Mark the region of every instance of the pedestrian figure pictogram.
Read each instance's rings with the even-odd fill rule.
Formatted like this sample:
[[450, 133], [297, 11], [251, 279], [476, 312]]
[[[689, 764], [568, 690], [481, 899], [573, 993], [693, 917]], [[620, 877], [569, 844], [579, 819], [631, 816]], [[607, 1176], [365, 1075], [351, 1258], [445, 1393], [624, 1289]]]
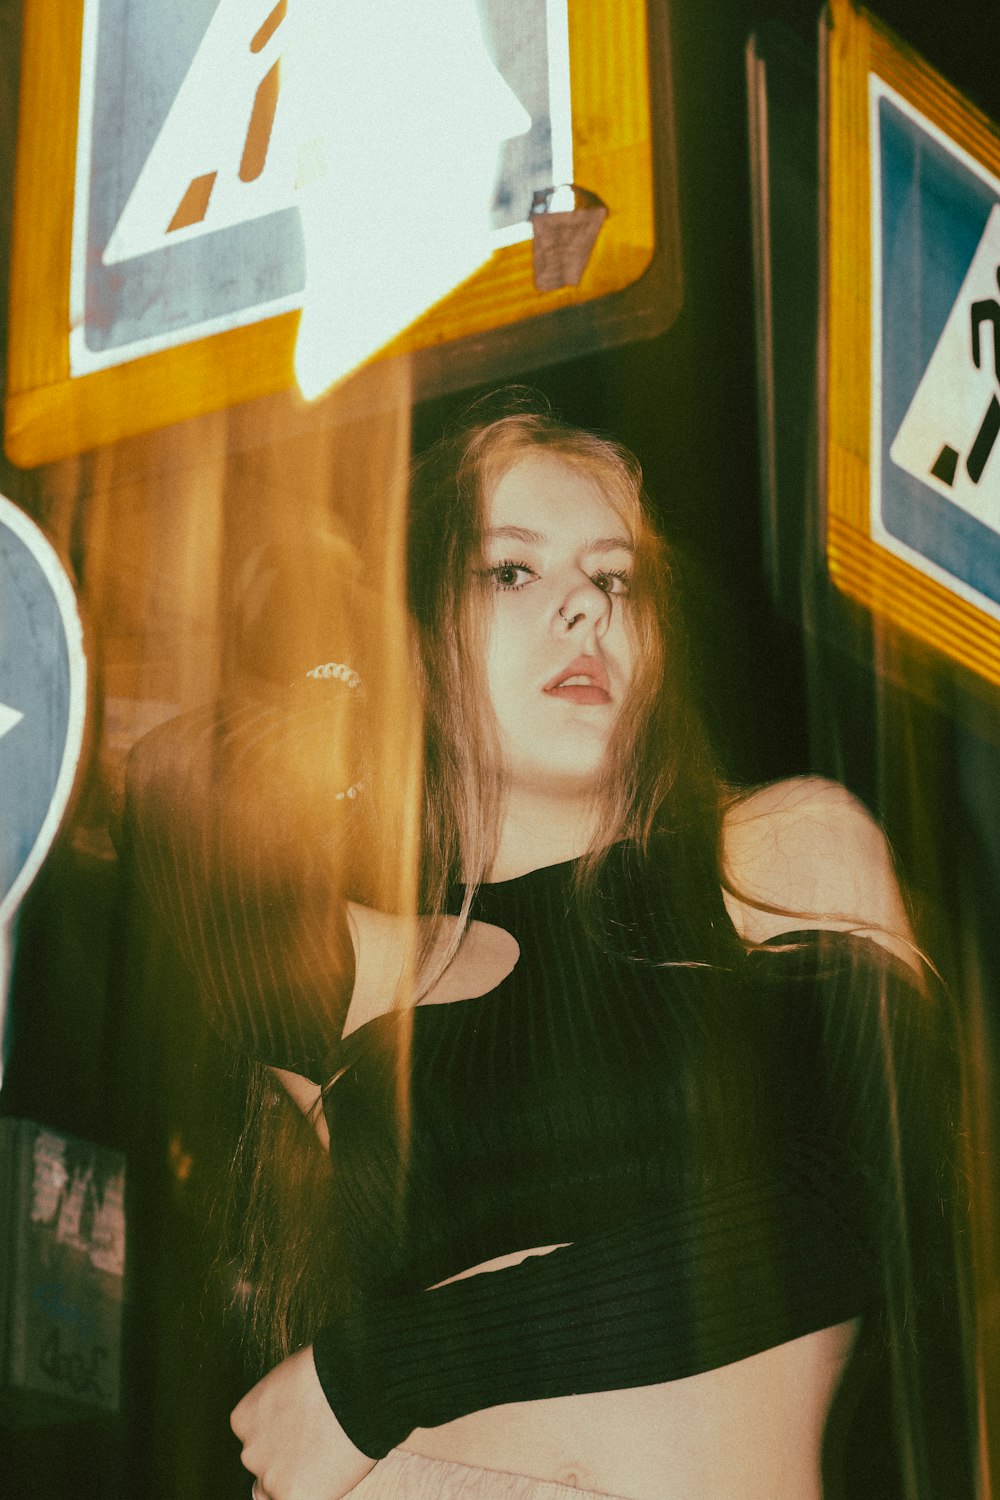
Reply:
[[[1000, 431], [1000, 403], [993, 394], [966, 460], [966, 470], [973, 483], [978, 485]], [[992, 329], [993, 362], [997, 381], [1000, 385], [1000, 303], [994, 297], [973, 302], [971, 310], [972, 359], [977, 369], [981, 368], [981, 333], [985, 324], [989, 323]], [[950, 487], [954, 484], [960, 454], [949, 444], [945, 442], [931, 471], [932, 475]], [[996, 269], [997, 282], [1000, 287], [1000, 265]]]
[[1000, 458], [996, 457], [1000, 427], [1000, 207], [993, 208], [931, 357], [890, 447], [891, 461], [915, 478], [931, 486], [976, 519], [1000, 532]]

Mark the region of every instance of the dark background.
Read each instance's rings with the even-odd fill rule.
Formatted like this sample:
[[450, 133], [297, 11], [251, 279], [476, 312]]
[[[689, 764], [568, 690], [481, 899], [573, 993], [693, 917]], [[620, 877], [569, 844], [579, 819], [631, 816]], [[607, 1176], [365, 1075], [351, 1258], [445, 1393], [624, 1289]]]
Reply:
[[[670, 538], [684, 559], [683, 578], [700, 695], [726, 769], [737, 780], [753, 782], [813, 769], [838, 775], [884, 819], [915, 906], [918, 933], [960, 995], [974, 986], [979, 1000], [976, 1061], [988, 1092], [1000, 959], [994, 912], [1000, 862], [1000, 797], [996, 794], [1000, 726], [990, 695], [958, 672], [931, 663], [917, 685], [877, 673], [868, 621], [826, 591], [809, 543], [814, 486], [816, 119], [813, 97], [818, 6], [786, 0], [671, 0], [668, 17], [673, 66], [683, 302], [674, 324], [661, 334], [547, 365], [528, 360], [522, 374], [571, 421], [610, 432], [638, 452]], [[128, 1400], [121, 1422], [0, 1431], [0, 1489], [20, 1497], [240, 1497], [250, 1490], [226, 1422], [247, 1377], [219, 1310], [203, 1219], [226, 1163], [225, 1142], [238, 1117], [239, 1081], [207, 1042], [192, 1067], [170, 1042], [195, 1024], [176, 1009], [180, 985], [140, 986], [121, 939], [127, 915], [118, 865], [83, 857], [67, 836], [57, 847], [24, 906], [12, 995], [13, 1028], [0, 1109], [129, 1149], [133, 1204]], [[784, 67], [790, 206], [779, 291], [790, 314], [779, 443], [784, 486], [779, 567], [770, 566], [760, 486], [745, 45], [754, 30]], [[1000, 33], [994, 4], [922, 5], [886, 0], [876, 12], [994, 119], [1000, 119]], [[0, 243], [8, 242], [20, 7], [0, 0]], [[66, 534], [79, 572], [87, 569], [85, 516], [101, 458], [91, 454], [78, 464]], [[478, 391], [468, 386], [421, 402], [414, 411], [414, 445], [423, 447]], [[3, 491], [44, 520], [47, 476], [2, 466]], [[179, 1131], [193, 1164], [181, 1179], [167, 1149]]]

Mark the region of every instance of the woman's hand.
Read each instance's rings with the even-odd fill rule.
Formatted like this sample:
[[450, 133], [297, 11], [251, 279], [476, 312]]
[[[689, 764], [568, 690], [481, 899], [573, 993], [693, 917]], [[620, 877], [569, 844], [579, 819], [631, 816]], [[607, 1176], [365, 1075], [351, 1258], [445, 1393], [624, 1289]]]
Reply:
[[231, 1427], [243, 1444], [241, 1463], [260, 1480], [255, 1489], [259, 1500], [342, 1500], [374, 1466], [375, 1461], [358, 1450], [347, 1437], [326, 1399], [316, 1373], [311, 1345], [285, 1359], [252, 1388], [231, 1413]]

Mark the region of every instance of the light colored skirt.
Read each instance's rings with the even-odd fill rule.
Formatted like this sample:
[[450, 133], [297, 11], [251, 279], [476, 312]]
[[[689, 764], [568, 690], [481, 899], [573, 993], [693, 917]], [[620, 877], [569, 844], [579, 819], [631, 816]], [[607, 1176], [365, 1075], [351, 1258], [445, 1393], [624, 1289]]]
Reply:
[[364, 1480], [351, 1491], [351, 1500], [589, 1500], [621, 1500], [617, 1497], [518, 1474], [480, 1468], [459, 1463], [428, 1458], [397, 1448], [382, 1459]]

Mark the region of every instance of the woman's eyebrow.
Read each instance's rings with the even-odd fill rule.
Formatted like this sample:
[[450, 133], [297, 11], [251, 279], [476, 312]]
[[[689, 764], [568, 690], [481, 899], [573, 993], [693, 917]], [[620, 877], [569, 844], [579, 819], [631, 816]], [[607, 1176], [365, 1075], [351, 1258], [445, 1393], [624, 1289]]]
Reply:
[[626, 536], [613, 536], [586, 542], [584, 551], [600, 553], [622, 550], [632, 553], [636, 551], [634, 542]]
[[[531, 529], [515, 526], [503, 526], [489, 529], [485, 534], [485, 540], [514, 540], [526, 545], [544, 545], [548, 540], [545, 534]], [[612, 536], [584, 541], [583, 551], [590, 553], [604, 553], [619, 550], [635, 553], [635, 546], [631, 539], [625, 536]]]
[[485, 534], [485, 540], [504, 539], [518, 541], [527, 545], [543, 545], [547, 539], [544, 534], [530, 529], [514, 526], [504, 526], [496, 528], [490, 528]]

